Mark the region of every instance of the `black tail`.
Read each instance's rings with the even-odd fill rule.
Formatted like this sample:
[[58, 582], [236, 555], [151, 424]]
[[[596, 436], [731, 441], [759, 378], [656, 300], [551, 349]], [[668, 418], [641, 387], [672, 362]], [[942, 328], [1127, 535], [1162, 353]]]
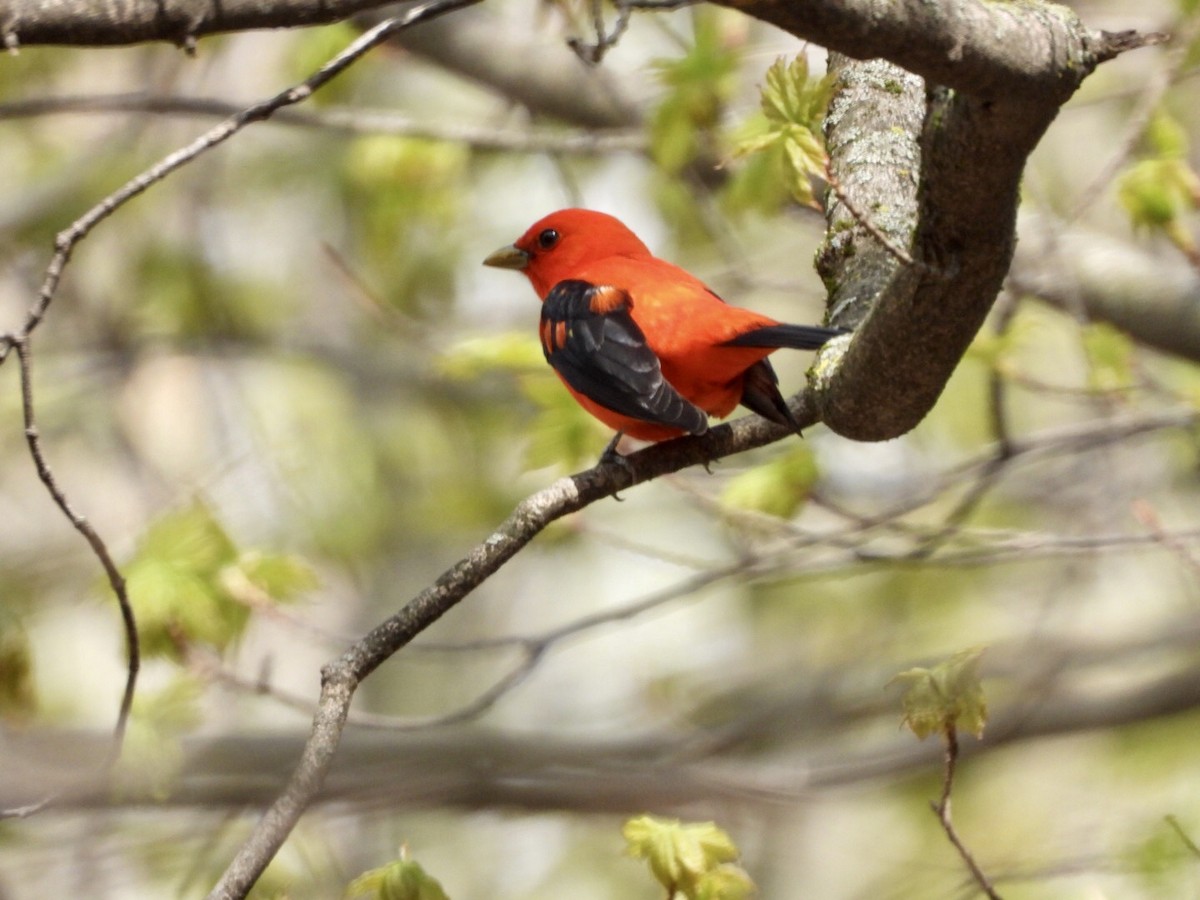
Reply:
[[739, 335], [725, 343], [730, 346], [784, 348], [807, 350], [818, 349], [831, 339], [841, 334], [847, 333], [848, 329], [786, 324], [779, 324], [760, 328]]

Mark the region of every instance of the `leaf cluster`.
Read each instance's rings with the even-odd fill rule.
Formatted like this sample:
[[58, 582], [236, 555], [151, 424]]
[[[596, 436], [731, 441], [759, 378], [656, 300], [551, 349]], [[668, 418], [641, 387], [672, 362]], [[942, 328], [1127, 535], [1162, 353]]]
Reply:
[[1183, 217], [1200, 207], [1200, 177], [1188, 162], [1189, 142], [1183, 126], [1165, 111], [1160, 109], [1150, 123], [1146, 134], [1147, 154], [1124, 171], [1117, 181], [1118, 198], [1135, 227], [1160, 232], [1186, 254], [1193, 257], [1200, 251]]
[[741, 900], [754, 894], [755, 886], [747, 873], [733, 862], [739, 857], [739, 851], [726, 832], [712, 822], [684, 823], [674, 819], [661, 819], [647, 814], [626, 821], [623, 829], [628, 851], [634, 857], [646, 860], [656, 880], [666, 889], [668, 899], [681, 895], [688, 900]]
[[292, 556], [239, 550], [206, 503], [199, 500], [182, 509], [167, 514], [149, 528], [125, 570], [128, 590], [137, 614], [143, 651], [147, 656], [178, 657], [189, 644], [199, 643], [221, 651], [243, 634], [255, 605], [290, 601], [316, 586], [316, 575], [306, 563]]
[[741, 140], [734, 153], [741, 156], [772, 150], [781, 150], [784, 167], [784, 178], [795, 200], [803, 205], [818, 206], [813, 189], [813, 179], [825, 177], [828, 160], [821, 127], [833, 88], [833, 80], [829, 75], [819, 79], [810, 77], [807, 56], [800, 54], [789, 62], [783, 58], [778, 59], [767, 71], [761, 93], [761, 107], [765, 120], [765, 130]]
[[406, 851], [402, 850], [400, 857], [384, 866], [367, 871], [353, 880], [348, 886], [343, 896], [344, 900], [356, 900], [363, 897], [372, 900], [448, 900], [448, 896], [438, 881], [427, 873], [416, 861], [408, 859]]
[[987, 717], [987, 707], [978, 670], [983, 648], [964, 649], [931, 668], [917, 667], [899, 673], [892, 681], [905, 686], [902, 702], [905, 724], [921, 741], [933, 733], [945, 734], [953, 730], [964, 730], [978, 737], [982, 735]]

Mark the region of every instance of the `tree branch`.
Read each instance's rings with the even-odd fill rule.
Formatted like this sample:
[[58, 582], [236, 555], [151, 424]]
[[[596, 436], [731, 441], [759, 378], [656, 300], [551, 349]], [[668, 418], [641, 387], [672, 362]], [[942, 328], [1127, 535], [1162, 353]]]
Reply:
[[1063, 229], [1042, 216], [1023, 216], [1020, 227], [1021, 236], [1010, 277], [1014, 289], [1033, 295], [1071, 315], [1109, 322], [1141, 343], [1193, 360], [1200, 360], [1200, 275], [1173, 250], [1157, 253], [1103, 233], [1077, 228]]
[[[317, 797], [337, 752], [352, 698], [359, 684], [377, 667], [441, 617], [515, 555], [552, 522], [628, 487], [694, 465], [703, 464], [788, 437], [791, 431], [759, 417], [751, 416], [712, 429], [702, 437], [679, 439], [658, 444], [624, 458], [624, 463], [604, 463], [578, 475], [561, 479], [522, 501], [499, 527], [433, 583], [323, 669], [321, 694], [311, 733], [300, 761], [283, 791], [267, 811], [209, 896], [210, 900], [233, 900], [244, 896], [288, 836], [306, 807]], [[815, 424], [815, 413], [805, 394], [793, 410], [801, 426]]]
[[344, 20], [357, 13], [387, 5], [391, 0], [223, 0], [217, 4], [208, 0], [137, 0], [130, 2], [79, 0], [9, 0], [0, 16], [0, 35], [9, 49], [38, 44], [58, 44], [78, 46], [110, 46], [166, 41], [188, 48], [200, 37], [225, 32], [273, 28], [289, 28], [325, 24]]
[[[320, 109], [282, 108], [269, 119], [272, 123], [354, 134], [385, 134], [459, 143], [478, 150], [535, 153], [598, 155], [620, 152], [645, 152], [649, 141], [640, 129], [627, 128], [603, 130], [587, 129], [493, 127], [463, 121], [443, 122], [420, 121], [394, 110], [328, 106]], [[188, 117], [224, 118], [240, 114], [247, 104], [222, 99], [136, 92], [109, 94], [87, 94], [40, 97], [0, 104], [0, 120], [5, 120], [74, 113], [97, 114], [140, 113]]]
[[[1157, 38], [1088, 32], [1070, 10], [1045, 4], [995, 4], [976, 2], [895, 2], [882, 14], [873, 0], [788, 4], [751, 0], [734, 4], [743, 11], [854, 58], [878, 56], [926, 79], [925, 99], [920, 101], [915, 81], [904, 72], [880, 62], [856, 63], [834, 56], [831, 67], [839, 78], [827, 125], [831, 165], [842, 191], [832, 192], [826, 208], [833, 237], [821, 262], [837, 322], [860, 322], [854, 339], [840, 358], [817, 369], [817, 400], [822, 420], [837, 433], [860, 440], [887, 440], [913, 429], [931, 409], [983, 321], [1001, 287], [1013, 251], [1018, 188], [1026, 160], [1061, 106], [1102, 59]], [[837, 244], [848, 210], [842, 196], [876, 220], [884, 210], [891, 219], [882, 230], [910, 248], [916, 265], [900, 265], [868, 230], [856, 226]], [[871, 113], [854, 119], [844, 112], [866, 97]], [[914, 202], [911, 181], [918, 158], [920, 175]]]

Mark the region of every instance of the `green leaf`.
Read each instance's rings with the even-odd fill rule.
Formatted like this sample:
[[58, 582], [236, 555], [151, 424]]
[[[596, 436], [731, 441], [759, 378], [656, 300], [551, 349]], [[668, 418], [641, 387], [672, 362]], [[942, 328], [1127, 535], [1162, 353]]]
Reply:
[[136, 612], [143, 651], [147, 657], [160, 656], [177, 657], [185, 644], [195, 641], [222, 649], [240, 632], [248, 615], [247, 607], [239, 606], [232, 610], [223, 609], [218, 590], [210, 578], [202, 577], [176, 564], [170, 558], [143, 558], [126, 567], [127, 590]]
[[207, 575], [236, 559], [236, 548], [204, 501], [196, 500], [189, 506], [164, 516], [152, 525], [143, 538], [138, 553], [138, 558], [169, 560], [178, 570]]
[[1186, 158], [1189, 148], [1189, 142], [1186, 131], [1179, 121], [1160, 106], [1149, 122], [1145, 135], [1146, 142], [1156, 157], [1174, 159]]
[[[646, 814], [627, 821], [622, 829], [628, 851], [632, 856], [646, 860], [656, 880], [670, 892], [681, 891], [690, 898], [694, 898], [701, 879], [724, 863], [732, 862], [738, 855], [738, 850], [726, 833], [712, 822], [686, 824], [674, 819], [661, 819]], [[713, 881], [713, 887], [719, 886], [719, 881]]]
[[914, 668], [899, 674], [892, 680], [906, 686], [902, 699], [904, 722], [921, 741], [932, 733], [945, 733], [952, 729], [966, 730], [978, 737], [982, 735], [987, 716], [986, 703], [977, 669], [984, 648], [971, 648], [957, 653], [945, 661], [931, 668]]
[[229, 595], [242, 604], [251, 606], [258, 602], [288, 602], [317, 587], [318, 580], [312, 568], [302, 560], [295, 556], [265, 554], [259, 551], [251, 551], [242, 555], [235, 565], [225, 568], [220, 574], [220, 583]]
[[832, 92], [834, 81], [830, 75], [820, 79], [810, 79], [807, 58], [803, 53], [793, 58], [790, 63], [784, 58], [777, 59], [767, 71], [761, 94], [761, 108], [767, 118], [781, 126], [794, 125], [811, 132], [819, 132]]
[[427, 874], [418, 863], [402, 857], [383, 867], [365, 872], [348, 885], [343, 897], [348, 900], [365, 896], [377, 900], [450, 900], [438, 881]]
[[761, 107], [767, 123], [766, 133], [751, 133], [735, 145], [734, 156], [745, 156], [782, 145], [784, 165], [783, 176], [789, 191], [798, 203], [816, 206], [812, 183], [813, 177], [824, 177], [827, 160], [821, 125], [833, 87], [832, 78], [810, 79], [807, 58], [801, 53], [790, 62], [780, 57], [767, 71], [761, 93]]
[[1124, 171], [1117, 180], [1118, 199], [1129, 215], [1135, 227], [1166, 229], [1183, 213], [1194, 210], [1200, 203], [1200, 179], [1182, 158], [1156, 158], [1139, 161]]
[[805, 502], [818, 478], [819, 473], [814, 454], [805, 443], [798, 445], [768, 462], [739, 474], [729, 482], [721, 497], [722, 503], [727, 507], [757, 511], [782, 518], [789, 518], [796, 514]]
[[247, 626], [252, 608], [263, 603], [287, 601], [316, 586], [315, 573], [298, 558], [252, 551], [241, 554], [207, 505], [199, 501], [184, 509], [169, 513], [150, 527], [125, 571], [128, 592], [137, 614], [143, 649], [147, 656], [177, 656], [187, 644], [194, 642], [222, 650], [240, 637]]
[[756, 886], [748, 874], [741, 867], [730, 864], [722, 864], [698, 878], [694, 893], [695, 900], [745, 900], [756, 893]]

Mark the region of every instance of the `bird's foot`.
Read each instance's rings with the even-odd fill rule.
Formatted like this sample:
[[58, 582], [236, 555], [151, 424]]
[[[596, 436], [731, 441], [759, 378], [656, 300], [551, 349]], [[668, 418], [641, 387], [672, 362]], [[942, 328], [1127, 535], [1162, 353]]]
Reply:
[[[628, 459], [617, 450], [620, 441], [625, 434], [621, 431], [617, 431], [602, 453], [598, 462], [601, 465], [615, 465], [620, 467], [628, 473], [632, 483], [636, 483], [636, 474]], [[612, 497], [619, 502], [624, 502], [622, 498], [615, 492]]]

